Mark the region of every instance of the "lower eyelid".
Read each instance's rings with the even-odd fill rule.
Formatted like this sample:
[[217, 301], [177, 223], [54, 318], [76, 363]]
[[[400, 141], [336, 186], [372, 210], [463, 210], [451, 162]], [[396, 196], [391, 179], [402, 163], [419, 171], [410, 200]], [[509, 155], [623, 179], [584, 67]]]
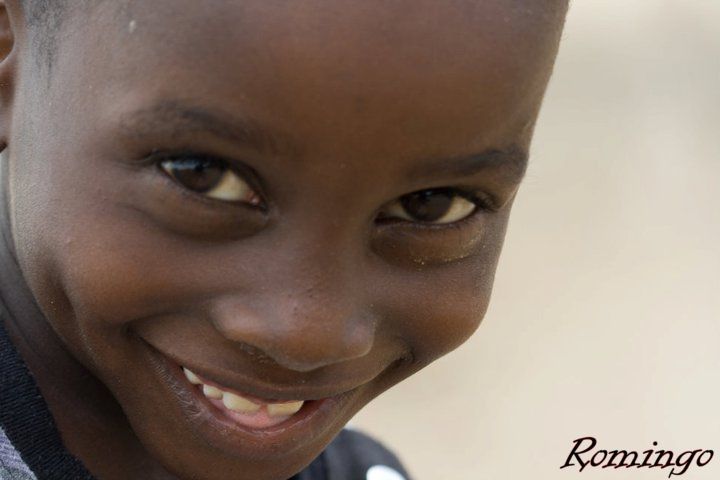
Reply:
[[486, 241], [486, 234], [491, 231], [484, 227], [490, 226], [489, 217], [479, 213], [452, 224], [438, 225], [417, 225], [410, 222], [398, 221], [379, 226], [372, 242], [372, 250], [387, 262], [414, 268], [436, 267], [459, 261], [473, 256], [482, 252], [482, 246]]
[[221, 242], [244, 239], [260, 231], [270, 219], [269, 215], [257, 207], [240, 203], [234, 204], [207, 199], [183, 188], [162, 172], [152, 168], [143, 170], [142, 177], [133, 190], [133, 195], [128, 197], [128, 206], [133, 210], [140, 212], [149, 218], [153, 226], [157, 226], [168, 232], [186, 238], [204, 241]]

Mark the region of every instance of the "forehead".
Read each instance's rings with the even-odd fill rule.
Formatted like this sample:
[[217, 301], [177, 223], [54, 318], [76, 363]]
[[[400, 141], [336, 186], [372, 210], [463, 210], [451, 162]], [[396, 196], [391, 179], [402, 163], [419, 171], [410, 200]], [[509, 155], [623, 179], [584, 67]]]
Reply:
[[93, 98], [101, 105], [127, 109], [153, 102], [182, 100], [238, 112], [271, 123], [306, 140], [319, 132], [330, 142], [354, 143], [360, 149], [380, 131], [387, 137], [417, 143], [422, 136], [420, 151], [444, 142], [450, 125], [459, 143], [494, 143], [529, 129], [551, 69], [564, 10], [564, 1], [487, 0], [438, 2], [433, 0], [300, 0], [296, 1], [158, 0], [153, 1], [107, 2], [93, 13], [93, 22], [74, 23], [57, 70], [65, 86], [93, 85]]

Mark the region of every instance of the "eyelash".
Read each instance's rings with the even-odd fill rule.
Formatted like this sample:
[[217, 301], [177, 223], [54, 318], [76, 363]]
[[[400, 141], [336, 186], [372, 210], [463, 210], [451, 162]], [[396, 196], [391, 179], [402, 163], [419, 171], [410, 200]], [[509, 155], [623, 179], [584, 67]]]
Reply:
[[439, 231], [457, 230], [465, 228], [477, 220], [482, 214], [494, 213], [499, 210], [498, 205], [493, 196], [484, 192], [467, 188], [455, 187], [441, 187], [422, 189], [427, 191], [440, 190], [447, 190], [469, 201], [475, 205], [475, 209], [472, 213], [461, 219], [454, 222], [437, 224], [424, 222], [415, 222], [400, 218], [386, 218], [377, 220], [376, 223], [382, 227], [387, 226], [401, 226], [405, 228], [419, 229], [427, 231]]
[[[205, 208], [231, 207], [259, 211], [266, 213], [268, 209], [268, 203], [262, 193], [262, 189], [252, 174], [236, 168], [228, 161], [213, 155], [195, 153], [191, 151], [170, 152], [164, 151], [154, 151], [143, 158], [140, 164], [154, 167], [155, 173], [159, 175], [165, 183], [170, 185], [172, 189], [184, 198], [196, 203]], [[185, 157], [191, 157], [209, 159], [232, 171], [250, 186], [262, 200], [261, 205], [252, 205], [246, 202], [237, 202], [218, 200], [198, 193], [184, 187], [167, 173], [162, 167], [162, 163], [169, 160], [180, 160]]]
[[[205, 207], [216, 208], [220, 206], [232, 206], [240, 208], [259, 210], [266, 213], [268, 209], [268, 204], [257, 181], [249, 174], [233, 167], [231, 163], [223, 158], [212, 155], [195, 153], [191, 151], [169, 152], [156, 150], [145, 156], [140, 163], [144, 165], [152, 165], [167, 184], [186, 199], [197, 203]], [[235, 202], [218, 200], [203, 195], [184, 187], [165, 172], [161, 165], [164, 161], [181, 159], [185, 157], [194, 157], [211, 159], [239, 176], [261, 197], [262, 201], [261, 205], [252, 205], [245, 202]], [[461, 229], [475, 220], [483, 213], [495, 213], [498, 209], [497, 204], [494, 198], [484, 192], [470, 189], [449, 187], [441, 187], [437, 188], [427, 188], [423, 190], [447, 190], [475, 204], [475, 210], [468, 216], [452, 223], [437, 224], [411, 221], [399, 218], [392, 218], [376, 219], [376, 225], [385, 226], [401, 224], [412, 228], [433, 231], [443, 231]], [[394, 201], [398, 201], [400, 197]]]

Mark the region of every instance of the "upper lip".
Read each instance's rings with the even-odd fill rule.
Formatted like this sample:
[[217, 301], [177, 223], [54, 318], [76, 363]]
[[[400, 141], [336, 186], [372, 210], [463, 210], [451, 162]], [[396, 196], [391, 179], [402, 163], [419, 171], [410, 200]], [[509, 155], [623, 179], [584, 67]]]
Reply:
[[192, 362], [187, 362], [168, 354], [162, 353], [173, 362], [190, 370], [201, 377], [220, 386], [224, 386], [239, 393], [244, 393], [260, 399], [275, 400], [273, 401], [318, 400], [333, 397], [347, 393], [359, 387], [362, 383], [347, 385], [309, 385], [303, 380], [299, 380], [300, 385], [288, 385], [270, 384], [246, 377], [233, 370], [231, 371], [216, 367], [211, 369]]

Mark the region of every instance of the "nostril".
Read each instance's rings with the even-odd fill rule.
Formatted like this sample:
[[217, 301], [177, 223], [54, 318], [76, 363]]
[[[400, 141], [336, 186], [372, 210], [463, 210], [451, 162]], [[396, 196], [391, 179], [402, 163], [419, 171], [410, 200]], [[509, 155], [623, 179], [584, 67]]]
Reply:
[[245, 353], [260, 363], [273, 363], [287, 369], [299, 372], [308, 372], [330, 365], [344, 362], [365, 356], [372, 350], [375, 339], [375, 322], [373, 318], [364, 316], [331, 315], [327, 312], [323, 315], [299, 315], [296, 309], [293, 314], [280, 316], [278, 311], [270, 312], [278, 316], [265, 315], [261, 316], [233, 302], [231, 309], [217, 305], [213, 312], [212, 322], [216, 330], [224, 337], [233, 342]]
[[295, 371], [305, 373], [331, 365], [349, 361], [362, 357], [370, 353], [374, 344], [375, 331], [374, 324], [354, 324], [351, 329], [339, 332], [316, 323], [311, 327], [289, 330], [271, 337], [255, 338], [251, 348], [245, 351], [253, 351], [258, 359], [269, 359], [284, 368]]
[[335, 364], [337, 364], [361, 358], [369, 353], [372, 349], [373, 344], [372, 340], [360, 342], [334, 342], [329, 339], [322, 343], [316, 339], [307, 344], [302, 350], [279, 350], [272, 353], [277, 363], [288, 369], [304, 373], [312, 371]]
[[271, 356], [267, 355], [257, 348], [253, 346], [243, 342], [235, 342], [239, 348], [256, 362], [260, 364], [275, 364], [277, 363]]
[[274, 358], [277, 363], [286, 369], [302, 373], [306, 373], [321, 369], [321, 368], [351, 360], [358, 356], [343, 356], [318, 354], [308, 355], [289, 355], [284, 352], [278, 352], [274, 354]]

